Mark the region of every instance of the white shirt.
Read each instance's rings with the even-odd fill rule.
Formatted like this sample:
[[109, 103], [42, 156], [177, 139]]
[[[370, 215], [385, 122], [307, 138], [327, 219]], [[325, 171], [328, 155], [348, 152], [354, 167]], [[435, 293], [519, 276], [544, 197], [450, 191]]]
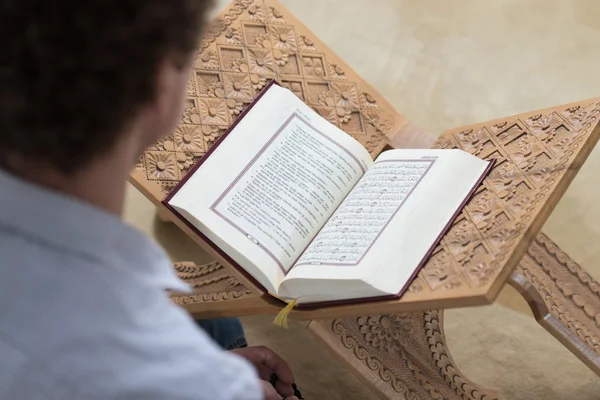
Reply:
[[76, 200], [25, 182], [0, 170], [0, 399], [15, 400], [59, 399], [146, 400], [206, 400], [263, 399], [255, 371], [246, 361], [220, 350], [183, 310], [172, 304], [164, 289], [190, 289], [177, 278], [166, 255], [150, 240], [111, 215]]

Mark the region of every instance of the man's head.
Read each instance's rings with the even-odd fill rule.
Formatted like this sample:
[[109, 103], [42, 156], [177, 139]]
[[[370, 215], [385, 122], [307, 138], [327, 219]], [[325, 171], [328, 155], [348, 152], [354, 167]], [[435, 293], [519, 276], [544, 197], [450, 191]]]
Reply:
[[33, 161], [66, 174], [75, 173], [96, 158], [108, 154], [120, 142], [132, 135], [139, 146], [147, 146], [173, 129], [181, 111], [192, 55], [196, 47], [206, 12], [212, 2], [208, 0], [65, 0], [50, 1], [34, 0], [7, 0], [2, 7], [0, 32], [5, 39], [3, 51], [6, 62], [0, 68], [0, 84], [3, 94], [0, 100], [0, 164], [13, 168]]

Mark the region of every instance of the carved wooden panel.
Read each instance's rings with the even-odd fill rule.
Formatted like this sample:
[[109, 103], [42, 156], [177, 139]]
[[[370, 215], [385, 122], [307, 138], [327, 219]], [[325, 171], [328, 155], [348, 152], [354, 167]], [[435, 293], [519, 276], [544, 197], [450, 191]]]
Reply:
[[[327, 348], [364, 382], [384, 398], [395, 399], [430, 399], [485, 400], [500, 399], [498, 394], [479, 387], [464, 376], [454, 362], [445, 340], [443, 325], [443, 311], [435, 310], [418, 313], [388, 314], [330, 320], [312, 321], [308, 327], [319, 339], [325, 342]], [[531, 284], [537, 296], [525, 295], [533, 309], [544, 306], [556, 321], [556, 325], [545, 324], [545, 312], [539, 315], [538, 321], [600, 376], [600, 285], [544, 235], [539, 234], [516, 271], [525, 276], [526, 285]], [[538, 300], [544, 304], [535, 304]]]
[[[540, 296], [530, 296], [531, 291], [521, 284], [517, 287], [529, 303], [538, 303], [539, 313], [534, 309], [538, 321], [584, 362], [600, 376], [600, 283], [594, 280], [582, 267], [577, 264], [553, 242], [546, 235], [540, 234], [532, 244], [516, 271], [524, 278]], [[519, 282], [511, 282], [512, 286], [517, 286]]]
[[439, 138], [434, 148], [459, 148], [485, 159], [496, 159], [496, 166], [456, 221], [416, 280], [411, 285], [409, 297], [446, 297], [459, 296], [463, 293], [480, 294], [492, 299], [498, 294], [502, 284], [516, 266], [535, 236], [600, 137], [600, 98], [574, 104], [516, 116], [448, 131]]
[[[323, 116], [355, 137], [375, 155], [382, 150], [388, 138], [394, 143], [402, 143], [401, 136], [414, 134], [417, 129], [393, 111], [388, 104], [278, 3], [268, 0], [237, 0], [223, 12], [200, 45], [194, 71], [188, 87], [188, 106], [174, 134], [160, 141], [146, 151], [132, 173], [132, 182], [156, 205], [226, 129], [271, 77], [275, 77]], [[377, 309], [398, 312], [489, 303], [493, 300], [588, 155], [600, 136], [598, 125], [600, 101], [597, 99], [452, 130], [442, 135], [436, 143], [436, 148], [460, 148], [485, 159], [497, 159], [497, 166], [460, 216], [402, 299], [377, 303]], [[294, 311], [292, 317], [307, 319], [372, 313], [372, 305], [363, 304], [310, 311]], [[218, 256], [180, 223], [176, 222], [212, 255]], [[259, 290], [239, 276], [250, 289]]]
[[213, 24], [199, 46], [192, 75], [188, 84], [186, 109], [174, 134], [160, 141], [147, 150], [138, 163], [132, 176], [134, 181], [150, 197], [162, 198], [225, 131], [270, 79], [274, 79], [290, 90], [326, 119], [357, 139], [375, 156], [387, 144], [386, 135], [393, 136], [406, 122], [393, 108], [336, 56], [305, 27], [277, 2], [268, 0], [235, 0]]

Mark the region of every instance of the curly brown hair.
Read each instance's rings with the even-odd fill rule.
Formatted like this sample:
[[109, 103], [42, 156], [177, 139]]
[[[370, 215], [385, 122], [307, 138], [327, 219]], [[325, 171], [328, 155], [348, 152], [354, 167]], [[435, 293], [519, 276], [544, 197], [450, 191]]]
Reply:
[[169, 58], [182, 64], [195, 49], [211, 0], [7, 0], [1, 5], [0, 32], [5, 39], [2, 51], [4, 60], [0, 69], [0, 83], [3, 93], [0, 100], [0, 165], [13, 156], [49, 164], [66, 173], [77, 171], [94, 157], [111, 149], [136, 111], [156, 96], [156, 74], [160, 63]]

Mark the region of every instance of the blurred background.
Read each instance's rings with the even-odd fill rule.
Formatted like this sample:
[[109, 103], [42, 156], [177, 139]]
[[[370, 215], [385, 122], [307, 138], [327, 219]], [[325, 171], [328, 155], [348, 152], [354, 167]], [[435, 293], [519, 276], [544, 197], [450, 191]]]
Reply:
[[[451, 128], [585, 99], [600, 96], [600, 2], [592, 0], [280, 0], [290, 11], [408, 119], [436, 135]], [[496, 389], [507, 399], [529, 400], [600, 399], [600, 380], [535, 322], [525, 302], [515, 291], [507, 287], [493, 306], [446, 311], [446, 334], [455, 360], [465, 375], [484, 387]], [[288, 332], [274, 327], [270, 316], [243, 318], [250, 343], [269, 346], [284, 356], [295, 369], [299, 386], [306, 399], [376, 399], [374, 395], [339, 364], [296, 323]], [[575, 180], [543, 229], [555, 242], [596, 279], [600, 281], [600, 149], [599, 145]], [[186, 236], [173, 226], [155, 221], [153, 205], [130, 186], [125, 214], [126, 220], [154, 237], [165, 246], [175, 261], [192, 260], [201, 263], [211, 261]], [[228, 4], [228, 0], [216, 1], [215, 16]]]

